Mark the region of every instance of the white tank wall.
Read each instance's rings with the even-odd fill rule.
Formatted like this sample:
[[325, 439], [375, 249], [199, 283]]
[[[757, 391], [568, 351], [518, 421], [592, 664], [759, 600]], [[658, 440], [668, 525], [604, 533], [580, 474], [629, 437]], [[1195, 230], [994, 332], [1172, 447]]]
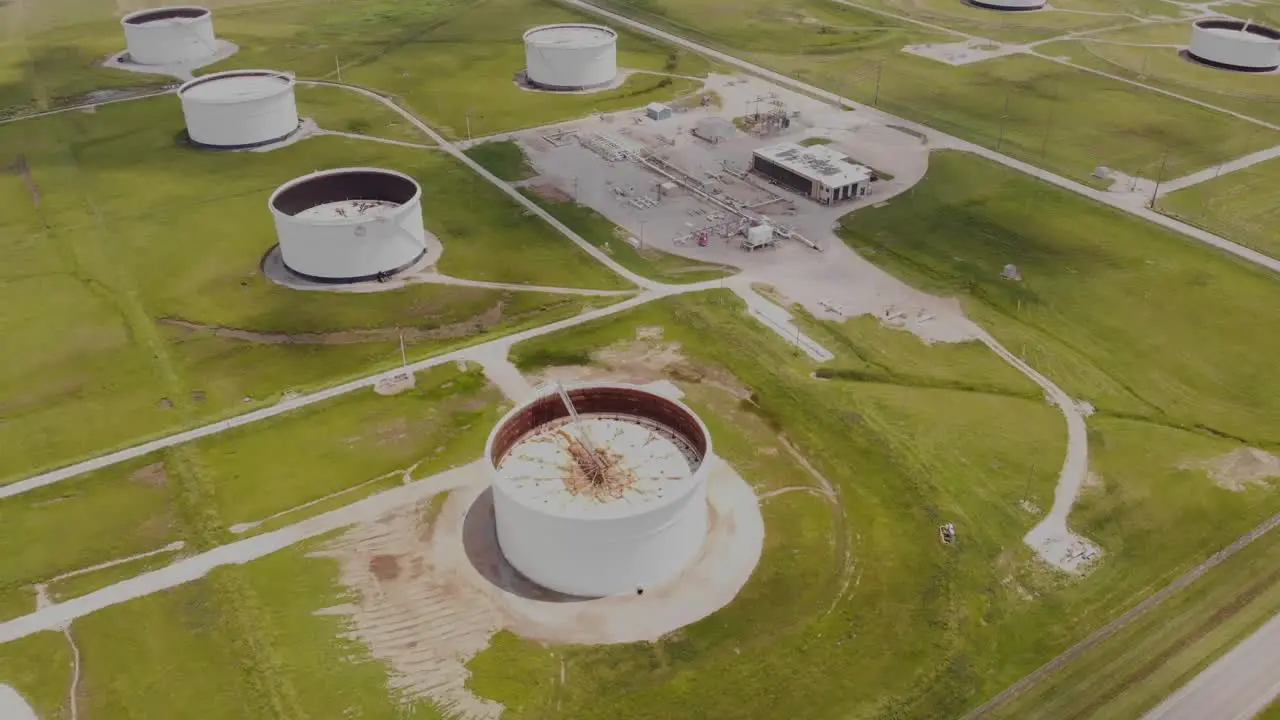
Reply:
[[[293, 81], [291, 77], [278, 92], [267, 96], [233, 100], [208, 100], [195, 97], [180, 91], [179, 95], [189, 136], [195, 142], [210, 146], [235, 147], [258, 145], [282, 138], [296, 130], [299, 122]], [[234, 77], [224, 80], [213, 80], [208, 82], [234, 82]]]
[[1189, 50], [1190, 54], [1200, 59], [1237, 67], [1257, 69], [1270, 69], [1280, 65], [1280, 41], [1249, 34], [1225, 32], [1219, 29], [1202, 28], [1194, 25]]
[[646, 513], [621, 518], [589, 519], [552, 516], [524, 505], [505, 492], [502, 481], [493, 484], [493, 498], [498, 541], [504, 556], [519, 572], [540, 585], [565, 594], [591, 597], [635, 592], [637, 588], [653, 588], [677, 576], [699, 553], [708, 530], [707, 475], [705, 461], [699, 472], [687, 480], [696, 484], [695, 489], [672, 503], [658, 507]]
[[398, 269], [412, 262], [426, 250], [426, 238], [420, 194], [411, 201], [401, 206], [393, 213], [375, 218], [334, 222], [290, 216], [271, 208], [273, 215], [283, 261], [293, 271], [318, 278], [339, 279], [368, 277]]
[[151, 24], [138, 25], [127, 23], [123, 24], [129, 58], [134, 63], [145, 65], [159, 65], [189, 63], [209, 58], [217, 51], [211, 12], [197, 18], [170, 19]]
[[975, 0], [977, 4], [995, 8], [1017, 10], [1041, 9], [1046, 4], [1046, 0]]
[[[533, 84], [550, 88], [584, 88], [605, 85], [612, 83], [617, 74], [617, 37], [611, 33], [607, 40], [601, 39], [598, 43], [572, 44], [561, 45], [541, 42], [535, 29], [526, 36], [526, 79]], [[585, 30], [589, 33], [597, 33], [603, 30]], [[558, 34], [566, 29], [555, 29]]]

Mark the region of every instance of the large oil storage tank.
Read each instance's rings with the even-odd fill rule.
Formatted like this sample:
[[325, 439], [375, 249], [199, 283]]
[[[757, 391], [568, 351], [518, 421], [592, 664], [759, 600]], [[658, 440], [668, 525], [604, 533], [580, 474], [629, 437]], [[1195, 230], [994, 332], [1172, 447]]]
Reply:
[[1276, 70], [1280, 65], [1280, 31], [1248, 21], [1224, 18], [1200, 19], [1193, 24], [1191, 41], [1188, 53], [1192, 58], [1209, 65], [1226, 69], [1249, 72], [1264, 72]]
[[426, 254], [427, 248], [421, 201], [422, 189], [409, 175], [386, 169], [359, 167], [320, 171], [297, 178], [279, 187], [269, 198], [269, 208], [274, 217], [283, 264], [293, 273], [314, 281], [326, 283], [359, 282], [387, 277], [412, 266]]
[[525, 79], [528, 84], [542, 89], [564, 91], [591, 89], [609, 85], [617, 77], [617, 32], [603, 26], [587, 24], [556, 24], [532, 28], [525, 33], [526, 61]]
[[970, 4], [978, 7], [995, 10], [1008, 11], [1023, 11], [1036, 10], [1044, 8], [1046, 4], [1046, 0], [968, 0]]
[[126, 39], [128, 61], [142, 65], [163, 65], [195, 63], [212, 57], [217, 52], [217, 43], [214, 33], [211, 10], [196, 6], [173, 6], [139, 11], [125, 15], [121, 21]]
[[199, 77], [184, 84], [178, 90], [190, 140], [195, 144], [224, 149], [243, 149], [269, 144], [286, 138], [298, 128], [299, 120], [295, 97], [295, 79], [291, 74], [267, 70], [233, 70]]
[[510, 565], [534, 582], [567, 595], [592, 597], [639, 592], [676, 578], [699, 554], [708, 530], [707, 475], [712, 440], [703, 422], [683, 404], [637, 386], [614, 384], [589, 384], [547, 391], [508, 413], [490, 434], [485, 454], [491, 473], [495, 525], [500, 549]]

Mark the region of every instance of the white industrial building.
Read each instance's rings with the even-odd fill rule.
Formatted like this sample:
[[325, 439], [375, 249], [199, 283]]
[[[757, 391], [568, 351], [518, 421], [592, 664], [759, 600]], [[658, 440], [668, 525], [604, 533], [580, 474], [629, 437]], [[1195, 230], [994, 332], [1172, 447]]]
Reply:
[[275, 222], [282, 261], [290, 271], [304, 278], [323, 283], [355, 282], [386, 278], [412, 266], [427, 253], [427, 244], [421, 201], [421, 186], [407, 174], [376, 168], [344, 168], [316, 172], [295, 179], [281, 186], [270, 197], [268, 203]]
[[1280, 31], [1248, 21], [1222, 18], [1197, 20], [1193, 25], [1191, 41], [1188, 53], [1192, 58], [1211, 66], [1238, 71], [1255, 72], [1273, 71], [1280, 67]]
[[825, 204], [869, 196], [874, 172], [868, 167], [855, 163], [843, 154], [825, 145], [803, 146], [791, 142], [753, 150], [752, 170], [780, 184]]
[[217, 42], [214, 34], [211, 10], [196, 6], [175, 6], [137, 11], [124, 16], [121, 21], [127, 45], [127, 58], [131, 63], [154, 66], [192, 64], [211, 58], [217, 51]]
[[593, 384], [549, 391], [507, 413], [491, 433], [484, 453], [493, 474], [492, 489], [497, 537], [503, 555], [518, 572], [544, 587], [569, 595], [591, 597], [640, 592], [674, 579], [699, 554], [708, 530], [707, 461], [711, 454], [710, 434], [699, 418], [683, 404], [635, 385]]
[[1004, 11], [1023, 11], [1036, 10], [1044, 8], [1046, 4], [1046, 0], [968, 0], [972, 5], [983, 8]]
[[597, 25], [572, 23], [541, 26], [529, 30], [523, 35], [526, 51], [525, 80], [529, 85], [547, 90], [566, 91], [586, 90], [610, 85], [617, 78], [617, 33], [609, 28]]
[[184, 84], [178, 90], [190, 141], [199, 145], [224, 149], [243, 149], [277, 142], [289, 136], [298, 128], [299, 120], [295, 97], [295, 78], [290, 74], [267, 70], [233, 70], [199, 77]]

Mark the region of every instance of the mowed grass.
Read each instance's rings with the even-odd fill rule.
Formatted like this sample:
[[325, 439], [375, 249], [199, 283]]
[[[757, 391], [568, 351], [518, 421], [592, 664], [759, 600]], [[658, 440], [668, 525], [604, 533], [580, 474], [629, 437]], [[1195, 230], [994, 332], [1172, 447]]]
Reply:
[[[360, 642], [340, 637], [347, 629], [344, 618], [315, 612], [347, 602], [334, 561], [306, 557], [322, 547], [322, 539], [285, 550], [242, 567], [221, 567], [206, 578], [160, 593], [113, 607], [77, 621], [71, 628], [82, 652], [81, 710], [95, 716], [127, 718], [160, 716], [177, 719], [259, 718], [263, 719], [351, 717], [392, 720], [436, 720], [443, 717], [427, 702], [407, 700], [389, 685], [386, 666], [372, 659]], [[130, 662], [116, 661], [126, 654]]]
[[320, 128], [331, 131], [344, 132], [428, 145], [434, 144], [431, 139], [400, 115], [375, 100], [341, 87], [303, 84], [295, 88], [299, 116], [312, 118]]
[[486, 142], [471, 146], [465, 151], [468, 156], [494, 175], [507, 182], [517, 182], [533, 177], [535, 173], [517, 142], [512, 140]]
[[[583, 362], [597, 349], [633, 339], [640, 328], [664, 327], [664, 342], [678, 341], [693, 367], [719, 386], [728, 375], [751, 395], [737, 407], [758, 414], [775, 434], [786, 438], [836, 487], [839, 514], [833, 522], [829, 503], [806, 493], [789, 493], [764, 500], [767, 550], [750, 583], [726, 609], [657, 643], [605, 648], [547, 648], [506, 637], [472, 663], [472, 688], [505, 703], [515, 718], [583, 717], [726, 718], [779, 716], [936, 718], [957, 716], [1060, 652], [1277, 510], [1280, 498], [1266, 485], [1239, 494], [1216, 486], [1203, 472], [1179, 467], [1239, 449], [1240, 443], [1149, 423], [1096, 416], [1091, 420], [1092, 482], [1072, 516], [1072, 528], [1099, 542], [1108, 553], [1091, 575], [1073, 581], [1032, 560], [1020, 537], [1048, 507], [1063, 448], [1063, 420], [1003, 364], [977, 344], [927, 346], [903, 332], [881, 328], [868, 319], [839, 324], [807, 320], [808, 329], [838, 355], [833, 367], [863, 368], [868, 374], [824, 381], [811, 377], [814, 368], [764, 328], [740, 317], [741, 303], [714, 291], [668, 300], [515, 346], [512, 361], [531, 369], [560, 358]], [[760, 464], [770, 449], [759, 450], [731, 408], [702, 399], [722, 391], [687, 384], [697, 373], [683, 366], [672, 374], [688, 388], [694, 408], [722, 421], [712, 430], [723, 456], [746, 474], [767, 474], [774, 489], [804, 476], [792, 467]], [[936, 540], [936, 524], [956, 521], [961, 543], [945, 550]], [[848, 547], [853, 568], [843, 565], [841, 545]]]
[[176, 487], [170, 483], [159, 458], [151, 457], [107, 468], [0, 501], [0, 541], [8, 549], [0, 563], [0, 596], [24, 598], [9, 609], [10, 616], [34, 611], [32, 586], [71, 571], [157, 549], [182, 536]]
[[72, 720], [69, 695], [72, 678], [73, 657], [71, 647], [61, 632], [45, 631], [0, 646], [0, 682], [10, 686], [21, 695], [42, 720]]
[[[918, 287], [958, 297], [970, 313], [1006, 345], [1074, 396], [1088, 401], [1104, 413], [1208, 432], [1272, 447], [1280, 441], [1280, 394], [1272, 358], [1280, 349], [1280, 336], [1262, 331], [1280, 305], [1280, 288], [1271, 274], [1151, 224], [1124, 215], [975, 156], [948, 151], [933, 155], [924, 182], [886, 206], [857, 211], [842, 220], [842, 237], [863, 256]], [[999, 276], [1006, 263], [1017, 264], [1023, 279], [1013, 283]]]
[[260, 422], [0, 500], [0, 538], [10, 550], [0, 562], [0, 617], [13, 617], [34, 610], [33, 585], [46, 582], [53, 597], [78, 596], [175, 559], [168, 553], [50, 583], [58, 576], [155, 550], [175, 540], [186, 540], [190, 552], [198, 539], [193, 524], [221, 543], [236, 537], [227, 531], [232, 525], [259, 521], [298, 508], [284, 517], [290, 524], [333, 507], [314, 503], [332, 495], [343, 506], [367, 494], [464, 464], [478, 456], [491, 427], [505, 407], [501, 394], [486, 382], [479, 368], [448, 363], [417, 374], [415, 389], [388, 398], [365, 389]]
[[[404, 329], [410, 357], [417, 358], [521, 327], [559, 319], [610, 299], [421, 285], [385, 293], [298, 292], [279, 287], [260, 274], [259, 261], [276, 240], [265, 197], [280, 183], [317, 168], [368, 165], [403, 169], [424, 184], [424, 223], [447, 246], [439, 269], [458, 276], [512, 283], [622, 288], [629, 285], [459, 163], [442, 154], [332, 137], [313, 138], [272, 153], [202, 153], [175, 144], [182, 117], [176, 100], [168, 97], [103, 107], [94, 113], [71, 113], [0, 127], [0, 193], [2, 242], [11, 259], [0, 272], [0, 297], [11, 310], [0, 318], [10, 349], [0, 363], [0, 405], [15, 422], [0, 427], [0, 478], [7, 478], [276, 398], [287, 389], [306, 389], [397, 363], [399, 329]], [[228, 337], [222, 328], [252, 333]]]
[[[1118, 720], [1141, 716], [1280, 611], [1280, 576], [1275, 569], [1280, 558], [1280, 535], [1273, 530], [1127, 626], [1034, 685], [992, 716], [1000, 718], [1071, 720], [1089, 718]], [[1249, 492], [1274, 492], [1255, 488]]]
[[[1042, 55], [1066, 58], [1075, 63], [1193, 98], [1206, 103], [1273, 123], [1280, 122], [1280, 90], [1269, 76], [1228, 71], [1205, 66], [1184, 57], [1180, 50], [1189, 43], [1190, 25], [1186, 22], [1143, 25], [1091, 34], [1087, 39], [1059, 41], [1038, 46], [1035, 50]], [[1124, 43], [1163, 45], [1158, 47], [1131, 46]]]
[[[591, 21], [590, 17], [561, 7], [548, 0], [491, 0], [407, 5], [389, 0], [374, 0], [357, 4], [332, 0], [313, 2], [291, 1], [226, 9], [218, 15], [219, 33], [242, 46], [242, 52], [209, 70], [237, 67], [274, 67], [292, 70], [306, 77], [337, 79], [341, 65], [341, 79], [398, 96], [406, 105], [452, 139], [468, 137], [468, 116], [473, 137], [580, 117], [591, 112], [633, 108], [698, 90], [699, 80], [642, 73], [631, 76], [618, 88], [587, 94], [552, 94], [531, 92], [517, 86], [514, 76], [525, 68], [523, 34], [530, 27], [544, 23]], [[620, 30], [618, 64], [625, 68], [692, 77], [705, 75], [712, 66], [699, 56], [674, 49], [648, 37]]]
[[1086, 183], [1098, 164], [1146, 177], [1176, 177], [1280, 142], [1280, 134], [1237, 118], [1127, 84], [1031, 56], [1009, 56], [957, 67], [899, 51], [907, 44], [956, 42], [959, 38], [825, 0], [800, 0], [784, 7], [756, 0], [725, 13], [721, 4], [707, 0], [610, 0], [606, 6], [782, 73]]
[[1156, 206], [1160, 211], [1211, 231], [1274, 257], [1280, 257], [1280, 208], [1275, 189], [1280, 181], [1280, 158], [1275, 158], [1243, 169], [1237, 170], [1169, 194], [1160, 198]]

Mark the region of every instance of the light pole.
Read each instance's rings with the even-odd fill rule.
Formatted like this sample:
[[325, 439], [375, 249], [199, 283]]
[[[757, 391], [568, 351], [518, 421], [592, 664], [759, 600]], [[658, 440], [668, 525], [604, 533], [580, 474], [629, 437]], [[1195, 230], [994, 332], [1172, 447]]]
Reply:
[[873, 101], [873, 106], [878, 107], [878, 101], [881, 85], [882, 73], [885, 61], [881, 60], [878, 64]]

